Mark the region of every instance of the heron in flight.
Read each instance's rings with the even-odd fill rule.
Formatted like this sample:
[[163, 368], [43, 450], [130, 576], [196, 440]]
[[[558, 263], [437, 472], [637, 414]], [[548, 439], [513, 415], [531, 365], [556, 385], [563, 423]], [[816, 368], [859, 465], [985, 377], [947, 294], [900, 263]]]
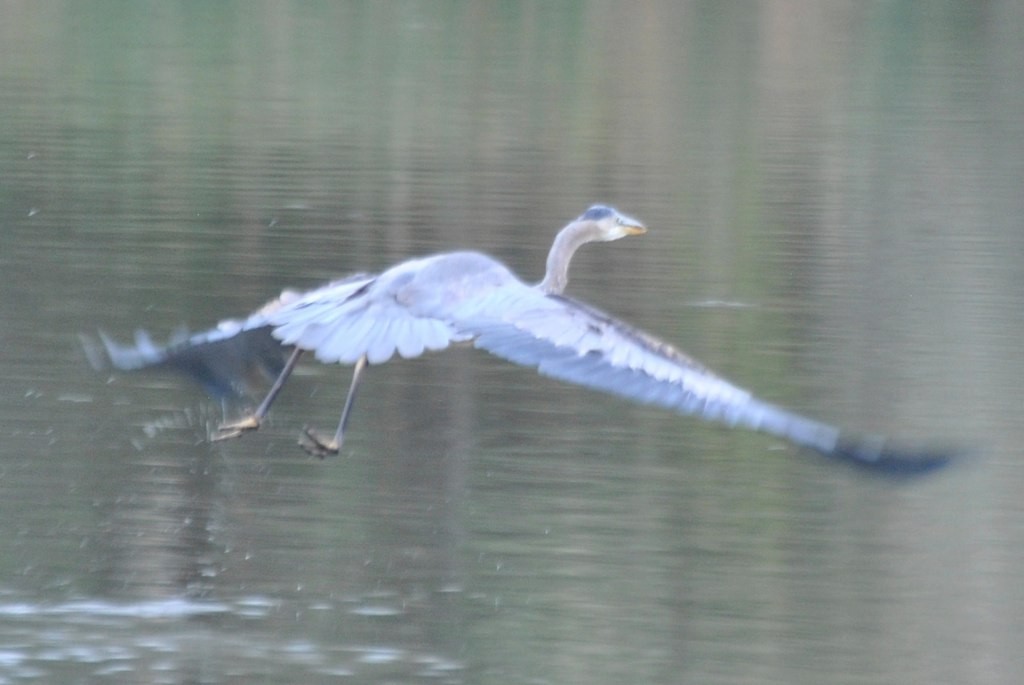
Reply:
[[301, 356], [308, 350], [321, 362], [354, 365], [351, 383], [335, 433], [328, 437], [306, 428], [300, 442], [309, 453], [322, 457], [340, 451], [358, 388], [367, 366], [384, 363], [396, 355], [408, 359], [461, 342], [551, 377], [683, 414], [775, 435], [809, 450], [867, 468], [894, 473], [920, 473], [946, 464], [952, 455], [939, 451], [900, 450], [881, 437], [857, 436], [767, 402], [719, 376], [674, 347], [595, 308], [564, 295], [571, 258], [581, 245], [646, 233], [644, 224], [608, 206], [594, 205], [558, 232], [548, 256], [544, 278], [538, 284], [526, 284], [495, 258], [477, 252], [461, 251], [408, 260], [377, 274], [357, 274], [304, 293], [289, 291], [245, 319], [222, 322], [217, 328], [182, 339], [162, 349], [139, 332], [134, 349], [101, 337], [112, 366], [123, 369], [165, 364], [187, 371], [209, 386], [233, 382], [235, 371], [253, 366], [277, 374], [271, 389], [253, 412], [238, 421], [222, 424], [211, 438], [222, 441], [258, 429]]

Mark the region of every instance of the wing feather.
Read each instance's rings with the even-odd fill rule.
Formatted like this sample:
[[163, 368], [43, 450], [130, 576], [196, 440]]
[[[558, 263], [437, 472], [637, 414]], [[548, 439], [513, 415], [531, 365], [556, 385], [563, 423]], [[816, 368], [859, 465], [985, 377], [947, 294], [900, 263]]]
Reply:
[[348, 364], [354, 363], [361, 356], [367, 352], [367, 343], [375, 326], [379, 325], [377, 321], [367, 316], [356, 316], [343, 318], [338, 321], [322, 324], [329, 332], [322, 343], [298, 338], [296, 344], [301, 347], [314, 349], [318, 359], [325, 362], [338, 362]]
[[795, 413], [755, 397], [752, 393], [723, 379], [672, 346], [587, 305], [562, 296], [546, 294], [524, 285], [520, 288], [508, 288], [459, 312], [460, 318], [453, 323], [460, 332], [475, 337], [474, 346], [518, 364], [534, 367], [542, 374], [636, 401], [732, 426], [739, 426], [778, 436], [806, 448], [860, 465], [896, 474], [920, 473], [942, 466], [952, 458], [948, 453], [904, 451], [889, 448], [879, 438], [847, 436], [834, 426]]
[[421, 336], [417, 336], [413, 335], [411, 323], [404, 319], [395, 322], [392, 331], [395, 338], [398, 353], [402, 357], [407, 359], [419, 356], [423, 353], [426, 347], [426, 340]]
[[210, 330], [190, 335], [183, 331], [174, 332], [166, 345], [159, 345], [144, 331], [136, 331], [134, 346], [119, 344], [101, 331], [98, 344], [91, 336], [79, 336], [91, 364], [99, 371], [111, 368], [122, 371], [133, 371], [151, 368], [165, 368], [179, 372], [197, 381], [213, 396], [222, 398], [250, 396], [257, 392], [261, 381], [275, 377], [282, 370], [288, 349], [271, 336], [271, 330], [267, 327], [241, 330], [235, 321]]
[[284, 343], [314, 352], [318, 360], [327, 363], [352, 364], [365, 355], [370, 364], [379, 364], [387, 361], [397, 353], [405, 358], [417, 357], [427, 350], [441, 350], [460, 337], [446, 320], [422, 315], [400, 300], [406, 287], [424, 267], [439, 260], [414, 260], [399, 265], [378, 276], [362, 276], [332, 283], [296, 297], [273, 311], [251, 316], [246, 325], [270, 325], [273, 329], [273, 335]]
[[386, 320], [386, 318], [373, 328], [367, 339], [366, 346], [367, 361], [371, 364], [383, 363], [392, 357], [397, 350], [396, 324], [403, 319]]

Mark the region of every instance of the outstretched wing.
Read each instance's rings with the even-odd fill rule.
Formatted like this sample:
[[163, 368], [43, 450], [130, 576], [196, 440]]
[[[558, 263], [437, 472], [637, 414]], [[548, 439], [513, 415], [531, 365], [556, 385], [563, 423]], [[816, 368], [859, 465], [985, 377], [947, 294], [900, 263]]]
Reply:
[[100, 330], [97, 340], [91, 336], [80, 335], [82, 346], [89, 361], [95, 370], [115, 369], [121, 371], [131, 371], [147, 369], [168, 369], [182, 374], [196, 381], [211, 395], [219, 398], [252, 396], [260, 382], [275, 379], [282, 371], [289, 349], [274, 338], [265, 317], [300, 297], [295, 291], [286, 290], [277, 298], [267, 303], [246, 319], [232, 319], [221, 321], [211, 329], [192, 334], [183, 329], [174, 332], [165, 344], [157, 344], [145, 330], [136, 330], [133, 345], [120, 344]]
[[111, 368], [123, 371], [130, 371], [152, 368], [165, 368], [181, 373], [200, 383], [210, 395], [221, 398], [251, 396], [259, 382], [276, 377], [282, 370], [287, 349], [273, 337], [269, 327], [241, 330], [239, 321], [227, 321], [220, 327], [191, 335], [183, 331], [173, 334], [166, 345], [156, 344], [145, 330], [136, 331], [134, 345], [122, 345], [99, 331], [99, 342], [88, 336], [79, 336], [91, 365], [98, 370]]
[[474, 339], [475, 346], [510, 361], [537, 369], [542, 374], [640, 402], [734, 426], [740, 426], [774, 435], [824, 455], [895, 473], [915, 473], [943, 466], [950, 458], [949, 454], [909, 452], [890, 448], [882, 438], [849, 437], [836, 427], [806, 417], [761, 400], [748, 391], [721, 378], [675, 348], [592, 307], [563, 296], [545, 294], [522, 284], [509, 284], [451, 312], [455, 328]]

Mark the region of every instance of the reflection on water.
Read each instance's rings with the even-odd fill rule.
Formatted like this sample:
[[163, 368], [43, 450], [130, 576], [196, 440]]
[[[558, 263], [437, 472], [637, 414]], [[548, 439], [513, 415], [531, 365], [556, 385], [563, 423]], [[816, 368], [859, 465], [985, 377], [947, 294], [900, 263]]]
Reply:
[[[0, 680], [70, 682], [561, 682], [1015, 682], [1024, 632], [1019, 496], [1021, 281], [1021, 9], [1010, 1], [965, 6], [841, 3], [795, 12], [788, 3], [467, 6], [369, 3], [97, 5], [49, 1], [4, 4], [0, 10], [0, 360], [6, 392], [0, 393]], [[348, 369], [303, 364], [264, 431], [231, 445], [205, 440], [226, 409], [172, 376], [93, 374], [75, 337], [101, 328], [124, 340], [139, 326], [160, 334], [243, 314], [281, 290], [443, 249], [469, 246], [496, 254], [526, 278], [539, 277], [553, 232], [595, 200], [615, 204], [653, 228], [645, 238], [584, 249], [574, 267], [570, 292], [668, 339], [765, 398], [852, 428], [980, 445], [981, 460], [902, 488], [862, 477], [759, 436], [723, 430], [559, 384], [465, 349], [370, 369], [343, 456], [324, 462], [303, 458], [295, 443], [297, 425], [333, 426], [347, 389]]]

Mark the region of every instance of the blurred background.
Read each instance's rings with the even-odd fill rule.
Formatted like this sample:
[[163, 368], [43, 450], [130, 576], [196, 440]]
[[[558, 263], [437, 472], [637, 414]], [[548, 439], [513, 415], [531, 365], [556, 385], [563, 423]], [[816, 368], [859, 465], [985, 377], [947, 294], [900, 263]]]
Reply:
[[[92, 2], [3, 0], [0, 20], [0, 681], [180, 683], [409, 682], [440, 683], [1014, 683], [1024, 668], [1024, 466], [1021, 462], [1024, 312], [1024, 5], [1018, 2], [795, 1], [727, 2]], [[320, 463], [296, 448], [300, 426], [334, 427], [350, 370], [304, 363], [263, 430], [231, 444], [205, 441], [226, 409], [178, 376], [94, 373], [76, 337], [100, 329], [124, 341], [140, 326], [159, 336], [245, 314], [286, 287], [306, 288], [354, 270], [378, 270], [407, 257], [457, 248], [483, 249], [535, 281], [555, 231], [596, 201], [614, 205], [650, 226], [647, 236], [582, 250], [568, 292], [674, 343], [759, 396], [849, 428], [974, 449], [970, 462], [914, 483], [893, 484], [799, 452], [771, 438], [719, 428], [560, 384], [464, 348], [369, 370], [342, 455]]]

